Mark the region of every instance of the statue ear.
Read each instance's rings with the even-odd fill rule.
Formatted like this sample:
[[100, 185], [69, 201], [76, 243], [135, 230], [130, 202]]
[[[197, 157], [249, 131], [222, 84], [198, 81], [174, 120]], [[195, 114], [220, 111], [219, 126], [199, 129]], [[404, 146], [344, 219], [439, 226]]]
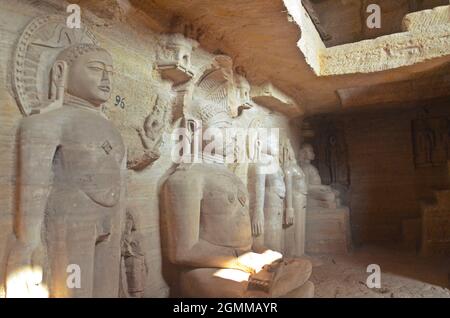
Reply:
[[63, 98], [66, 85], [67, 81], [68, 67], [67, 62], [61, 60], [57, 60], [54, 64], [52, 68], [52, 72], [51, 75], [52, 81], [51, 96], [52, 100], [59, 100]]

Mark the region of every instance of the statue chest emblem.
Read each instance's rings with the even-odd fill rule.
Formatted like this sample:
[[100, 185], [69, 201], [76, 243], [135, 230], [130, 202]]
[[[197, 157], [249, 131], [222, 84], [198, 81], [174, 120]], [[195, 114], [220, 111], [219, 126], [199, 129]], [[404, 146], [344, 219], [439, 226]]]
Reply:
[[234, 205], [236, 201], [240, 204], [239, 212], [240, 210], [242, 214], [245, 214], [245, 208], [247, 200], [247, 196], [245, 192], [240, 189], [238, 189], [237, 194], [234, 192], [228, 192], [227, 194], [228, 200], [231, 205]]
[[228, 192], [227, 197], [230, 204], [234, 204], [236, 202], [236, 198], [242, 207], [245, 207], [247, 200], [247, 196], [245, 192], [240, 189], [239, 188], [236, 195], [234, 192]]
[[101, 147], [108, 156], [111, 152], [113, 148], [109, 141], [107, 139], [101, 146]]
[[245, 192], [240, 189], [238, 189], [238, 200], [242, 206], [243, 208], [246, 204], [247, 200], [247, 196]]

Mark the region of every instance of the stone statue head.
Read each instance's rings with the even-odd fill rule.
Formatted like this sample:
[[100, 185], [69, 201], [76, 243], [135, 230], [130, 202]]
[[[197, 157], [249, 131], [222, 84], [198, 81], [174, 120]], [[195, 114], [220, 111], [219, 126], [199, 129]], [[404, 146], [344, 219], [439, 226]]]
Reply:
[[315, 154], [312, 145], [308, 144], [303, 144], [300, 149], [299, 154], [299, 158], [300, 162], [307, 162], [311, 161], [315, 159]]
[[[214, 153], [219, 156], [224, 156], [231, 155], [235, 152], [234, 141], [226, 139], [227, 129], [232, 127], [232, 119], [227, 108], [222, 104], [215, 104], [210, 100], [195, 98], [194, 96], [193, 102], [195, 106], [195, 117], [201, 121], [202, 130], [204, 142], [203, 149], [208, 150], [207, 146], [213, 140], [215, 141], [214, 145], [215, 145]], [[219, 141], [218, 136], [223, 139]]]
[[281, 148], [283, 152], [282, 156], [283, 162], [286, 165], [293, 164], [297, 164], [297, 160], [296, 159], [294, 150], [290, 141], [288, 138], [285, 138], [282, 145], [281, 144]]
[[86, 101], [94, 106], [98, 107], [110, 98], [112, 89], [112, 80], [113, 64], [111, 55], [104, 49], [92, 44], [87, 44], [83, 43], [70, 46], [62, 51], [57, 57], [52, 70], [52, 94], [54, 98], [60, 97], [61, 93], [66, 93]]

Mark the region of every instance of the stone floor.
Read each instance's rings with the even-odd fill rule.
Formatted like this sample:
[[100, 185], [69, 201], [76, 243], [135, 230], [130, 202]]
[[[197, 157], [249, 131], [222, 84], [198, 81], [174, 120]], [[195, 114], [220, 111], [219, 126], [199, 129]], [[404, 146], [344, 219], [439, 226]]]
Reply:
[[[320, 256], [316, 255], [311, 258], [314, 267], [311, 280], [316, 286], [315, 298], [344, 298], [348, 297], [371, 298], [422, 298], [427, 297], [450, 298], [450, 258], [426, 258], [418, 256], [413, 252], [403, 251], [399, 249], [389, 249], [381, 247], [365, 247], [356, 249], [350, 255]], [[371, 289], [366, 286], [366, 280], [371, 273], [366, 272], [368, 264], [378, 264], [381, 269], [381, 289]]]

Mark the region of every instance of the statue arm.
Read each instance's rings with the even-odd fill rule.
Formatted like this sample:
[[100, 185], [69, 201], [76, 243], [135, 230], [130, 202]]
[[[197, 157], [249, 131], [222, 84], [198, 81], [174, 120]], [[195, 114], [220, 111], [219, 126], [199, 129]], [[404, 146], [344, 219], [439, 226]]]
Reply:
[[18, 141], [19, 150], [18, 157], [18, 205], [15, 217], [14, 229], [16, 240], [10, 254], [8, 262], [8, 274], [19, 268], [33, 265], [33, 257], [41, 242], [41, 232], [47, 201], [51, 186], [52, 178], [52, 166], [53, 160], [59, 141], [59, 135], [47, 121], [31, 117], [23, 120], [19, 128]]
[[294, 223], [294, 219], [293, 198], [293, 186], [292, 184], [293, 180], [292, 175], [293, 171], [288, 168], [286, 171], [285, 181], [286, 187], [286, 209], [284, 221], [285, 225], [291, 225]]
[[169, 261], [174, 264], [193, 267], [208, 268], [226, 268], [250, 271], [247, 267], [238, 262], [238, 255], [236, 250], [230, 247], [218, 246], [200, 238], [200, 233], [202, 190], [201, 180], [183, 180], [179, 179], [173, 180], [169, 179], [163, 187], [163, 199], [164, 203], [168, 238], [167, 243]]
[[262, 173], [259, 168], [258, 164], [254, 164], [249, 167], [249, 183], [250, 187], [249, 192], [251, 196], [250, 209], [252, 228], [252, 232], [253, 236], [261, 236], [264, 232], [264, 210], [265, 190], [266, 174]]

